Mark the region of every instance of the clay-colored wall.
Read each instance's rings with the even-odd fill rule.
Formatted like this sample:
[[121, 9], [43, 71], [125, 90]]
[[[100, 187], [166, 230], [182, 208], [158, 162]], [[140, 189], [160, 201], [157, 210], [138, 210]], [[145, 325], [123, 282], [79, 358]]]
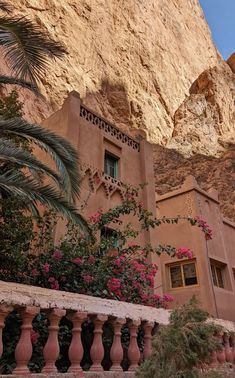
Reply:
[[[87, 198], [89, 198], [87, 206], [79, 211], [87, 218], [99, 209], [107, 210], [120, 203], [122, 199], [122, 194], [118, 184], [127, 183], [136, 187], [142, 183], [149, 182], [148, 186], [141, 190], [139, 200], [144, 203], [144, 206], [154, 213], [155, 209], [155, 201], [154, 178], [152, 145], [145, 140], [144, 133], [140, 131], [136, 138], [129, 137], [121, 132], [113, 126], [81, 104], [80, 98], [78, 92], [71, 92], [60, 110], [44, 121], [43, 125], [48, 128], [65, 137], [72, 143], [79, 153], [82, 179], [80, 200], [78, 202], [78, 207], [83, 206]], [[104, 168], [104, 158], [105, 150], [113, 154], [119, 158], [118, 177], [117, 181], [107, 177], [103, 174]], [[150, 240], [154, 241], [156, 237], [152, 231], [149, 233], [143, 233], [134, 241], [143, 244]], [[134, 227], [139, 228], [138, 221], [131, 216], [124, 216], [125, 223], [131, 221]], [[62, 232], [64, 232], [64, 227], [61, 222], [56, 231], [56, 240], [59, 240]]]
[[[214, 190], [208, 193], [202, 191], [192, 177], [189, 177], [181, 188], [162, 196], [157, 196], [156, 207], [157, 216], [160, 217], [164, 215], [169, 217], [178, 215], [193, 216], [199, 215], [208, 222], [213, 232], [213, 236], [212, 240], [206, 241], [204, 235], [198, 227], [192, 227], [185, 221], [180, 221], [178, 225], [163, 225], [158, 228], [158, 237], [159, 243], [173, 245], [177, 248], [181, 246], [188, 246], [193, 252], [197, 270], [198, 284], [196, 285], [179, 288], [171, 288], [169, 269], [169, 265], [178, 259], [173, 260], [165, 255], [161, 255], [161, 263], [163, 292], [173, 295], [175, 299], [174, 305], [183, 303], [195, 294], [203, 306], [211, 315], [222, 318], [231, 320], [235, 320], [235, 282], [232, 270], [234, 266], [235, 256], [234, 244], [235, 238], [235, 225], [224, 220], [220, 212], [218, 199]], [[210, 258], [227, 265], [223, 273], [225, 288], [220, 288], [213, 285], [210, 266]]]

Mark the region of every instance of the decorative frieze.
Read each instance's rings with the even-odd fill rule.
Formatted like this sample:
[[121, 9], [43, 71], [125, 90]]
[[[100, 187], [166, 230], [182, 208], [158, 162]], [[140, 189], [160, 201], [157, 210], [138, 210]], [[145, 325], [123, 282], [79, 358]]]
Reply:
[[80, 117], [85, 119], [90, 123], [96, 126], [104, 132], [109, 134], [116, 139], [121, 142], [128, 145], [128, 146], [137, 151], [140, 151], [140, 144], [136, 141], [121, 131], [113, 125], [105, 120], [99, 117], [86, 108], [82, 105], [80, 108]]

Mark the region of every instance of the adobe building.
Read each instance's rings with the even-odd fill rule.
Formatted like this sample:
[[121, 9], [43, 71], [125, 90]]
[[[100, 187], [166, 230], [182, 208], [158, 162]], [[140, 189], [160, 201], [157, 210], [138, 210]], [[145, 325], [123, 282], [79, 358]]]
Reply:
[[185, 246], [189, 247], [193, 252], [193, 260], [186, 259], [180, 260], [175, 258], [173, 259], [165, 255], [161, 255], [162, 291], [171, 294], [174, 298], [176, 303], [182, 303], [189, 299], [194, 295], [198, 298], [203, 307], [214, 317], [235, 321], [235, 224], [224, 218], [220, 211], [217, 193], [214, 189], [208, 192], [201, 190], [193, 176], [189, 176], [185, 181], [181, 188], [168, 193], [164, 195], [156, 195], [156, 214], [158, 218], [164, 216], [169, 217], [177, 215], [194, 217], [199, 216], [206, 220], [212, 229], [212, 240], [206, 240], [204, 234], [199, 227], [190, 225], [187, 221], [181, 221], [176, 225], [162, 225], [158, 230], [158, 242], [161, 244], [171, 244], [176, 247]]
[[[160, 268], [157, 275], [156, 290], [159, 294], [168, 293], [173, 295], [176, 303], [182, 303], [196, 294], [202, 304], [213, 316], [235, 321], [235, 253], [234, 249], [235, 239], [235, 225], [224, 219], [220, 213], [218, 200], [215, 193], [206, 193], [200, 189], [193, 178], [189, 178], [179, 190], [155, 198], [155, 190], [152, 145], [146, 141], [144, 131], [138, 130], [126, 134], [82, 104], [78, 92], [72, 91], [60, 109], [43, 122], [44, 126], [63, 136], [70, 141], [77, 150], [80, 158], [80, 169], [82, 178], [81, 195], [78, 204], [79, 211], [87, 218], [100, 209], [107, 210], [121, 202], [125, 191], [125, 183], [137, 188], [140, 184], [148, 183], [140, 192], [140, 200], [147, 209], [158, 216], [195, 215], [202, 215], [213, 228], [213, 240], [207, 242], [201, 230], [183, 222], [173, 226], [168, 225], [146, 232], [139, 236], [136, 242], [143, 245], [149, 242], [153, 245], [164, 244], [171, 244], [177, 247], [184, 245], [192, 249], [194, 256], [192, 260], [174, 260], [167, 256], [157, 257], [152, 255], [152, 261], [158, 264]], [[65, 228], [62, 223], [57, 226], [55, 238], [58, 241]], [[138, 226], [137, 219], [125, 216], [125, 222], [131, 222], [134, 228]], [[112, 225], [104, 232], [110, 232], [116, 226]]]

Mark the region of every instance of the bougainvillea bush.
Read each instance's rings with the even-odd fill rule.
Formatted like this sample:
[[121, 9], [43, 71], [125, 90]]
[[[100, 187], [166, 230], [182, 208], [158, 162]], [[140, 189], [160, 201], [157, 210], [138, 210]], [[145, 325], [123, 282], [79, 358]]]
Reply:
[[[105, 212], [99, 209], [96, 214], [91, 215], [89, 222], [89, 232], [84, 234], [72, 224], [69, 224], [67, 233], [59, 246], [54, 246], [52, 235], [54, 227], [57, 222], [57, 215], [46, 211], [43, 218], [37, 220], [37, 231], [31, 230], [32, 220], [18, 209], [12, 207], [8, 217], [3, 218], [8, 227], [4, 227], [1, 258], [0, 279], [44, 287], [56, 290], [61, 290], [159, 307], [166, 307], [173, 298], [169, 295], [159, 296], [154, 289], [156, 282], [157, 266], [151, 263], [150, 255], [163, 253], [180, 258], [192, 258], [194, 253], [184, 246], [177, 249], [168, 245], [157, 245], [159, 246], [133, 244], [139, 233], [164, 223], [174, 224], [182, 220], [187, 220], [193, 225], [201, 228], [207, 239], [211, 239], [211, 231], [205, 221], [200, 218], [168, 218], [157, 219], [138, 202], [138, 193], [127, 188], [126, 196], [121, 204]], [[16, 313], [12, 313], [7, 318], [3, 334], [4, 350], [0, 366], [0, 373], [10, 373], [15, 366], [14, 351], [19, 338], [21, 321], [20, 316]], [[33, 372], [40, 372], [44, 363], [42, 356], [42, 351], [48, 335], [48, 322], [46, 314], [41, 313], [33, 320], [33, 329], [31, 337], [33, 346], [33, 354], [29, 367]], [[63, 317], [60, 327], [59, 339], [61, 352], [57, 365], [59, 371], [64, 372], [69, 367], [68, 349], [72, 335], [72, 326], [67, 319]], [[85, 337], [83, 341], [85, 350], [89, 350], [93, 338], [92, 324], [84, 323], [83, 328]], [[134, 230], [130, 224], [122, 224], [122, 217], [129, 214], [139, 219], [139, 230]], [[110, 347], [113, 336], [112, 330], [107, 325], [104, 329], [104, 346]], [[128, 328], [122, 330], [122, 344], [127, 348], [129, 337]], [[90, 359], [83, 359], [82, 364], [84, 369], [89, 368], [91, 363]], [[18, 218], [21, 238], [15, 236], [16, 228]], [[108, 227], [116, 231], [107, 233], [103, 232]], [[127, 359], [124, 358], [124, 370], [128, 365]], [[105, 358], [103, 362], [109, 366], [109, 359]], [[7, 260], [3, 257], [7, 253]], [[25, 238], [21, 234], [25, 232]], [[141, 348], [141, 340], [141, 336], [139, 342]]]
[[[193, 257], [193, 252], [183, 246], [177, 249], [173, 246], [165, 245], [153, 246], [149, 245], [141, 246], [133, 243], [139, 233], [158, 226], [163, 223], [176, 223], [183, 219], [201, 228], [207, 238], [211, 238], [211, 231], [208, 225], [201, 218], [165, 218], [157, 219], [138, 202], [138, 191], [127, 189], [125, 198], [121, 204], [104, 213], [100, 210], [89, 218], [90, 231], [86, 234], [83, 233], [73, 225], [68, 225], [68, 231], [64, 239], [58, 247], [53, 246], [50, 230], [54, 226], [50, 221], [44, 222], [41, 228], [42, 234], [39, 238], [40, 242], [36, 245], [34, 241], [34, 253], [22, 253], [20, 260], [20, 271], [11, 270], [8, 263], [8, 270], [1, 269], [0, 279], [6, 279], [28, 284], [59, 290], [67, 291], [142, 304], [157, 307], [166, 307], [167, 303], [173, 300], [171, 296], [166, 294], [162, 297], [154, 292], [155, 278], [158, 267], [150, 262], [150, 254], [157, 254], [166, 253], [171, 256], [175, 256], [180, 259]], [[124, 225], [121, 218], [128, 213], [138, 218], [140, 227], [138, 231], [133, 229], [130, 224]], [[110, 225], [116, 229], [111, 234], [99, 233]]]

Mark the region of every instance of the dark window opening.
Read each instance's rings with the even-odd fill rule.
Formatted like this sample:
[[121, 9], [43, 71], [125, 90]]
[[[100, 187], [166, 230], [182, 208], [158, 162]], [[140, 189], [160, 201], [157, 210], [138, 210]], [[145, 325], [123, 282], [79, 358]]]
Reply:
[[106, 152], [105, 151], [104, 164], [104, 173], [116, 179], [118, 178], [118, 163], [119, 159], [116, 157]]

